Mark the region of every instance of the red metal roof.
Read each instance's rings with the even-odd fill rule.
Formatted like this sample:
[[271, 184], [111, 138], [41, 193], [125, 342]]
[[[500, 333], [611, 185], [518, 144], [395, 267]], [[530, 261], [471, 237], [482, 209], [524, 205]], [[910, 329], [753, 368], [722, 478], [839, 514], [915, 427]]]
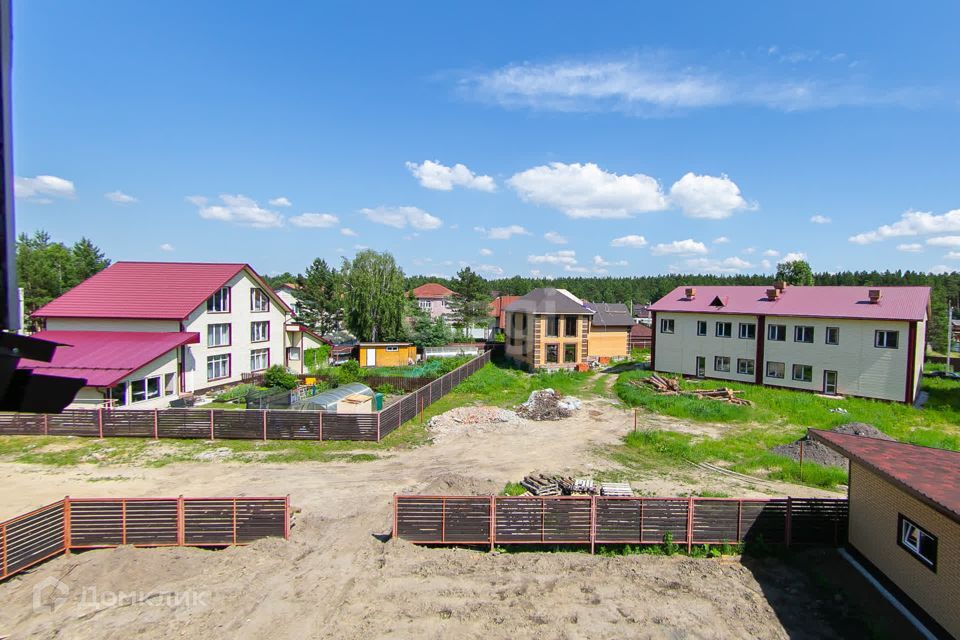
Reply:
[[442, 298], [456, 295], [455, 292], [444, 286], [438, 283], [426, 283], [412, 290], [411, 293], [412, 297], [419, 299], [424, 298]]
[[[685, 291], [690, 286], [679, 286], [648, 308], [653, 312], [684, 312], [838, 318], [917, 321], [925, 319], [930, 299], [930, 287], [925, 287], [795, 286], [787, 287], [777, 300], [768, 300], [766, 286], [695, 286], [696, 294], [693, 299], [687, 299]], [[868, 291], [878, 288], [883, 292], [880, 301], [874, 304], [869, 301]], [[718, 297], [724, 306], [711, 305]]]
[[199, 342], [199, 334], [187, 332], [109, 332], [87, 331], [43, 331], [31, 336], [63, 345], [56, 349], [53, 359], [50, 363], [24, 359], [19, 362], [18, 369], [30, 369], [43, 374], [84, 378], [88, 387], [111, 387], [126, 376], [184, 344], [195, 344]]
[[[33, 317], [62, 317], [137, 319], [163, 319], [182, 320], [202, 304], [216, 291], [245, 268], [273, 300], [285, 310], [290, 309], [251, 267], [245, 264], [237, 263], [116, 262], [33, 313]], [[246, 304], [246, 301], [233, 301], [233, 304]]]
[[899, 442], [811, 429], [808, 434], [814, 439], [835, 450], [848, 458], [861, 464], [953, 520], [960, 522], [960, 452], [920, 446]]

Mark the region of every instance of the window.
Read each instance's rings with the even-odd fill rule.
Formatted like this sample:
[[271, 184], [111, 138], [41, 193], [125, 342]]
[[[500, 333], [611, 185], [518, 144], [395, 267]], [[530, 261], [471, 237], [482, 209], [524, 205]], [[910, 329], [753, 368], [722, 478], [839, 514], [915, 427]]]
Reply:
[[812, 375], [813, 367], [808, 365], [794, 364], [792, 368], [792, 379], [795, 381], [808, 382], [812, 382]]
[[829, 345], [839, 345], [839, 327], [827, 327], [825, 334], [825, 343]]
[[250, 369], [252, 372], [261, 371], [269, 368], [269, 349], [259, 349], [250, 351]]
[[251, 323], [251, 331], [250, 342], [264, 342], [269, 340], [270, 336], [270, 330], [269, 321], [256, 321]]
[[231, 326], [228, 322], [224, 324], [216, 324], [208, 325], [207, 343], [208, 347], [230, 346], [231, 340]]
[[934, 572], [936, 572], [938, 539], [927, 531], [902, 514], [898, 514], [898, 545], [906, 550]]
[[290, 361], [300, 361], [300, 347], [287, 347], [287, 359]]
[[737, 359], [737, 373], [743, 375], [754, 375], [755, 369], [755, 361], [751, 359]]
[[739, 338], [744, 339], [756, 339], [756, 324], [752, 323], [739, 323]]
[[577, 337], [577, 320], [578, 320], [576, 316], [565, 316], [564, 321], [564, 337]]
[[772, 324], [768, 326], [768, 340], [784, 342], [786, 339], [786, 325], [774, 325]]
[[559, 363], [559, 345], [555, 344], [547, 344], [546, 347], [546, 363]]
[[208, 356], [207, 361], [207, 380], [209, 381], [226, 378], [230, 376], [230, 354], [222, 354], [214, 356]]
[[155, 376], [130, 382], [131, 398], [131, 402], [138, 402], [150, 399], [161, 397], [161, 376]]
[[875, 333], [875, 346], [878, 348], [898, 349], [898, 331], [878, 330]]
[[563, 355], [565, 363], [574, 363], [578, 361], [577, 354], [577, 344], [564, 344], [564, 351]]
[[397, 352], [399, 351], [399, 347], [397, 346], [386, 346], [385, 349], [386, 352]]
[[230, 291], [229, 287], [223, 287], [213, 294], [207, 301], [207, 311], [214, 313], [225, 313], [230, 311]]
[[270, 303], [269, 296], [261, 289], [255, 288], [250, 290], [250, 310], [254, 312], [262, 312], [269, 311], [270, 307]]
[[814, 343], [814, 327], [810, 326], [795, 326], [795, 335], [794, 340], [795, 342], [810, 343]]
[[770, 378], [783, 379], [785, 376], [785, 363], [769, 361], [766, 364], [766, 376]]
[[707, 321], [697, 320], [697, 336], [707, 336]]
[[728, 338], [732, 337], [732, 322], [716, 322], [716, 336]]
[[675, 329], [675, 319], [661, 319], [660, 328], [660, 332], [666, 334], [673, 334]]
[[730, 357], [726, 356], [715, 356], [714, 370], [720, 372], [730, 372]]
[[546, 337], [559, 337], [559, 317], [554, 315], [555, 316], [549, 316], [545, 319], [546, 325]]

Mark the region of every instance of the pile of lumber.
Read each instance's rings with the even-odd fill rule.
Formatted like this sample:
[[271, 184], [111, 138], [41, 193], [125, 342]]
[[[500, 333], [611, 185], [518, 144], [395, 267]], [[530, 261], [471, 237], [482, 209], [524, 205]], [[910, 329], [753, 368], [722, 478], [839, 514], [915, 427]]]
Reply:
[[632, 380], [630, 384], [639, 388], [645, 388], [645, 385], [650, 387], [660, 395], [675, 395], [692, 396], [697, 398], [721, 401], [736, 405], [753, 406], [753, 402], [737, 397], [744, 391], [727, 388], [703, 390], [699, 389], [689, 390], [681, 390], [679, 379], [661, 377], [657, 373], [647, 378], [640, 380]]

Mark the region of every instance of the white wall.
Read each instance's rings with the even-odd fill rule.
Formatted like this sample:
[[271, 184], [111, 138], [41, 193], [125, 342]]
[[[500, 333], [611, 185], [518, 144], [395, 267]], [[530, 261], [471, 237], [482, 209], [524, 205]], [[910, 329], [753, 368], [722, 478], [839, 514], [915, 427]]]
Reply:
[[[250, 372], [250, 352], [255, 349], [270, 348], [270, 366], [276, 364], [285, 365], [285, 331], [286, 311], [271, 298], [269, 312], [253, 312], [250, 308], [250, 290], [261, 287], [245, 271], [241, 271], [227, 284], [231, 289], [231, 304], [229, 313], [212, 313], [207, 311], [205, 301], [184, 321], [184, 331], [200, 333], [200, 343], [186, 346], [185, 387], [187, 392], [196, 392], [212, 387], [241, 381], [241, 374]], [[230, 353], [231, 359], [230, 377], [211, 381], [207, 381], [207, 356]], [[207, 325], [231, 323], [231, 345], [222, 347], [208, 347]], [[250, 326], [252, 321], [270, 321], [270, 338], [268, 342], [250, 343]]]

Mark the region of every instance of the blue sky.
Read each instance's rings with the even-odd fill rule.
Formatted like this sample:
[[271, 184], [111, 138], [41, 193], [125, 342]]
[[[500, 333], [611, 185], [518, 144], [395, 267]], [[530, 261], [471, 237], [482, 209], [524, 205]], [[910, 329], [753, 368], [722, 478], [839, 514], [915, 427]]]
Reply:
[[317, 255], [337, 263], [360, 247], [391, 251], [408, 273], [451, 275], [468, 263], [486, 276], [770, 272], [786, 255], [805, 255], [815, 270], [860, 269], [952, 270], [960, 264], [960, 197], [958, 191], [960, 4], [932, 1], [922, 12], [894, 3], [572, 3], [542, 2], [472, 5], [455, 3], [67, 2], [14, 0], [14, 123], [18, 230], [44, 229], [67, 243], [88, 235], [115, 260], [247, 261], [262, 272], [300, 271]]

